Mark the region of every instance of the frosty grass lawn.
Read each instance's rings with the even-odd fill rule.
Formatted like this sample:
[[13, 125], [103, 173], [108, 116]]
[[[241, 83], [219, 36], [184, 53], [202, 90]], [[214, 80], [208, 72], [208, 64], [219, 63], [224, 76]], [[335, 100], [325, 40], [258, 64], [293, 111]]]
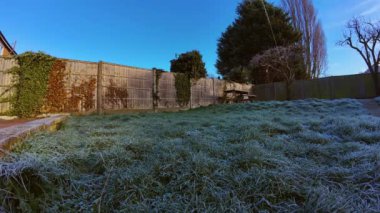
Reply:
[[253, 211], [319, 211], [323, 212], [340, 211], [372, 212], [380, 210], [380, 118], [369, 116], [357, 101], [345, 99], [332, 101], [312, 100], [285, 102], [258, 102], [246, 104], [215, 106], [177, 113], [153, 113], [121, 115], [74, 117], [69, 119], [60, 131], [53, 133], [42, 133], [34, 136], [12, 154], [0, 162], [0, 201], [5, 211], [86, 212], [90, 211], [101, 212], [160, 211], [173, 212], [194, 211], [198, 212]]
[[376, 97], [375, 100], [380, 106], [380, 96], [378, 97]]

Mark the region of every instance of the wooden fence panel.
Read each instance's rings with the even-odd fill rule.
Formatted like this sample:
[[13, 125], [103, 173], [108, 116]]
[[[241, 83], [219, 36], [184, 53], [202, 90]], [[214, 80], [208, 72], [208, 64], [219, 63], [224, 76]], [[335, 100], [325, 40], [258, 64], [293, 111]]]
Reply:
[[1, 94], [0, 100], [1, 98], [0, 107], [0, 113], [7, 113], [11, 108], [11, 104], [6, 100], [14, 94], [14, 90], [12, 89], [11, 88], [13, 79], [14, 80], [12, 75], [7, 72], [13, 67], [17, 66], [17, 64], [16, 60], [8, 58], [0, 58], [0, 96]]
[[[153, 89], [153, 78], [152, 71], [144, 69], [132, 67], [113, 64], [108, 63], [104, 63], [103, 68], [103, 92], [104, 106], [106, 110], [134, 109], [153, 109], [153, 97], [152, 93]], [[116, 102], [113, 102], [107, 94], [110, 92], [111, 84], [117, 89], [126, 90], [128, 94], [127, 98], [123, 97], [118, 97], [117, 104], [111, 104]]]
[[[74, 107], [70, 102], [69, 110], [81, 112], [94, 112], [99, 105], [98, 113], [104, 110], [110, 111], [114, 110], [133, 109], [153, 109], [153, 93], [157, 75], [151, 70], [102, 62], [98, 63], [66, 59], [61, 59], [65, 64], [65, 77], [64, 82], [68, 101], [72, 100], [72, 95], [79, 97], [83, 96], [83, 89], [77, 89], [82, 85], [91, 81], [96, 82], [92, 92], [93, 95], [92, 100], [91, 109], [85, 109], [83, 100], [80, 100], [77, 107], [74, 100]], [[190, 104], [184, 108], [190, 107], [195, 108], [201, 106], [206, 106], [217, 103], [224, 93], [227, 88], [233, 89], [244, 90], [251, 92], [252, 85], [240, 84], [225, 81], [217, 79], [209, 79], [203, 78], [192, 82], [191, 90], [192, 94]], [[157, 104], [158, 109], [180, 108], [176, 99], [175, 77], [173, 73], [163, 72], [157, 82], [158, 82], [157, 89], [159, 100]], [[11, 76], [4, 71], [17, 65], [16, 61], [13, 59], [0, 58], [0, 92], [4, 92], [11, 84]], [[0, 103], [0, 114], [10, 110], [10, 103]]]
[[214, 94], [214, 90], [213, 79], [211, 79], [201, 78], [196, 81], [192, 81], [191, 94], [191, 106], [192, 108], [196, 108], [202, 106], [207, 106], [215, 103], [216, 96]]
[[275, 83], [259, 85], [255, 86], [253, 92], [257, 97], [257, 100], [265, 101], [274, 100], [285, 100], [287, 99], [286, 90], [286, 84], [282, 82], [277, 82]]
[[216, 103], [217, 97], [215, 94], [214, 79], [206, 79], [205, 77], [204, 82], [204, 84], [202, 88], [202, 100], [200, 104], [202, 106], [208, 106]]
[[255, 86], [254, 91], [255, 95], [257, 96], [257, 100], [263, 101], [274, 100], [276, 99], [273, 96], [274, 92], [270, 90], [274, 88], [272, 87], [270, 87], [269, 84], [261, 84], [263, 85], [259, 85]]
[[331, 77], [332, 82], [331, 85], [333, 93], [332, 98], [370, 98], [375, 96], [374, 86], [372, 78], [370, 75], [352, 75], [350, 76], [340, 76], [332, 78]]
[[159, 99], [158, 104], [158, 108], [162, 109], [165, 108], [178, 108], [180, 107], [177, 102], [176, 98], [175, 77], [173, 73], [166, 72], [162, 72], [160, 78], [158, 81], [158, 93]]
[[[84, 83], [88, 82], [94, 79], [97, 80], [98, 64], [99, 63], [81, 61], [71, 60], [66, 60], [66, 59], [62, 61], [64, 61], [66, 65], [65, 72], [66, 74], [65, 85], [68, 96], [68, 98], [71, 98], [71, 94], [72, 90], [74, 87], [78, 87], [83, 83]], [[96, 84], [93, 93], [93, 108], [89, 110], [87, 110], [84, 108], [82, 103], [80, 102], [78, 106], [78, 112], [92, 111], [96, 110], [96, 105], [97, 97], [96, 88]], [[77, 95], [79, 94], [74, 94]]]
[[[339, 76], [309, 80], [299, 80], [294, 82], [291, 86], [291, 95], [290, 99], [294, 100], [297, 99], [305, 99], [312, 98], [325, 99], [356, 98], [360, 99], [367, 98], [372, 98], [376, 96], [374, 89], [374, 83], [370, 74], [359, 74], [357, 75]], [[257, 85], [255, 87], [255, 92], [258, 100], [286, 100], [286, 84], [282, 82], [278, 83]]]

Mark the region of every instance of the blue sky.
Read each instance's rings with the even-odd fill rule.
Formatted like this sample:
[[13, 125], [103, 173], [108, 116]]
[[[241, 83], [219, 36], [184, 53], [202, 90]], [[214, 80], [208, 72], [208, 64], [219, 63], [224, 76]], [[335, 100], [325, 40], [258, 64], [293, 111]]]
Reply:
[[[146, 68], [156, 67], [170, 70], [170, 61], [177, 54], [195, 49], [200, 50], [203, 55], [209, 75], [216, 76], [216, 70], [214, 66], [217, 57], [216, 52], [217, 40], [225, 29], [236, 18], [235, 9], [240, 0], [192, 0], [188, 1], [178, 0], [32, 0], [2, 0], [2, 8], [8, 8], [1, 10], [0, 29], [6, 36], [11, 43], [17, 41], [16, 51], [23, 52], [28, 50], [37, 51], [41, 50], [57, 57], [93, 61], [104, 61]], [[315, 6], [319, 13], [327, 38], [328, 57], [329, 65], [327, 72], [328, 76], [336, 75], [355, 74], [366, 69], [365, 65], [357, 54], [352, 49], [336, 46], [336, 42], [341, 39], [345, 24], [352, 16], [364, 15], [374, 20], [380, 20], [380, 0], [314, 0]], [[278, 4], [280, 0], [271, 0], [274, 4]]]

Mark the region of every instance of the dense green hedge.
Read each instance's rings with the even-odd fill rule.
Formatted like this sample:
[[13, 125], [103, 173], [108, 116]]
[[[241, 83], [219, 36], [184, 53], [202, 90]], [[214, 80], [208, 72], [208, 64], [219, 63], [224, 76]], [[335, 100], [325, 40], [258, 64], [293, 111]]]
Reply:
[[178, 104], [182, 107], [186, 106], [189, 102], [191, 97], [191, 83], [190, 78], [188, 74], [178, 73], [176, 73], [175, 76], [175, 83], [176, 93], [177, 99], [176, 99]]
[[205, 67], [205, 63], [203, 61], [202, 56], [198, 50], [195, 50], [181, 54], [177, 57], [175, 59], [171, 60], [171, 64], [170, 71], [176, 73], [181, 73], [189, 75], [191, 79], [196, 79], [203, 78], [207, 76], [207, 71]]
[[11, 69], [10, 72], [16, 76], [14, 83], [14, 87], [16, 88], [16, 94], [11, 98], [12, 110], [12, 114], [16, 115], [22, 118], [25, 117], [32, 117], [38, 115], [44, 103], [44, 99], [47, 93], [48, 86], [49, 74], [52, 68], [53, 63], [57, 59], [41, 52], [36, 53], [32, 52], [26, 52], [22, 54], [15, 57], [17, 61], [19, 66]]
[[155, 69], [155, 92], [153, 92], [153, 104], [154, 108], [157, 108], [160, 100], [159, 91], [159, 82], [162, 75], [165, 71], [161, 69], [153, 68], [154, 71]]

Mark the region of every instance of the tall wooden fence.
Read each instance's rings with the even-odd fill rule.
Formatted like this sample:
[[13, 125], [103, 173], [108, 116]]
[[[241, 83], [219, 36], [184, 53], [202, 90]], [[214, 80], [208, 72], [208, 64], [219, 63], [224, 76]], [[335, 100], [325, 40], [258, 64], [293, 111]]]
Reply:
[[[187, 108], [195, 108], [201, 106], [207, 106], [213, 104], [217, 104], [219, 100], [224, 94], [224, 90], [233, 88], [247, 91], [251, 93], [252, 89], [252, 85], [229, 82], [223, 80], [203, 78], [196, 81], [192, 81], [191, 94], [191, 100], [187, 106], [181, 107], [177, 103], [176, 98], [175, 77], [173, 73], [165, 72], [157, 76], [155, 71], [151, 70], [121, 65], [102, 62], [99, 63], [65, 59], [61, 59], [65, 64], [65, 90], [69, 97], [75, 93], [73, 88], [92, 80], [97, 81], [93, 92], [93, 108], [87, 109], [80, 103], [74, 111], [83, 112], [93, 111], [134, 110], [164, 109]], [[0, 92], [6, 91], [11, 85], [12, 76], [6, 71], [18, 64], [12, 59], [0, 58]], [[10, 103], [0, 103], [0, 113], [4, 113], [10, 110]], [[154, 93], [158, 96], [156, 105], [154, 104], [155, 98]], [[10, 90], [3, 98], [12, 94]], [[116, 91], [117, 95], [113, 95]]]
[[[369, 74], [359, 74], [357, 75], [337, 76], [317, 79], [313, 80], [303, 80], [295, 81], [290, 87], [291, 94], [290, 97], [291, 100], [312, 98], [327, 99], [352, 98], [363, 99], [368, 98], [372, 98], [376, 96], [372, 76]], [[255, 85], [254, 92], [257, 96], [257, 100], [287, 100], [286, 84], [283, 82], [269, 84]]]
[[9, 110], [11, 106], [9, 102], [8, 97], [11, 97], [14, 92], [14, 91], [11, 86], [12, 86], [12, 82], [14, 81], [13, 76], [7, 71], [13, 67], [17, 66], [17, 64], [14, 60], [2, 58], [0, 58], [0, 113], [6, 112], [9, 111]]

